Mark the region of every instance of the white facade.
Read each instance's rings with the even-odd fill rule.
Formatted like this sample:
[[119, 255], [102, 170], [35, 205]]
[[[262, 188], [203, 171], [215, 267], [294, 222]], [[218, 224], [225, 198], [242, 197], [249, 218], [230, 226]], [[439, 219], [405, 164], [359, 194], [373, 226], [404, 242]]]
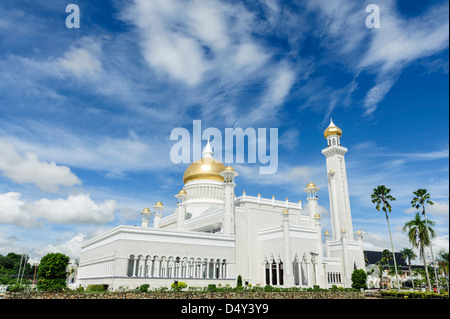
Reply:
[[[102, 284], [113, 290], [125, 287], [132, 289], [146, 283], [153, 287], [168, 286], [176, 280], [186, 282], [188, 286], [206, 286], [210, 284], [235, 285], [239, 274], [245, 283], [262, 286], [268, 285], [286, 287], [311, 287], [318, 285], [323, 288], [329, 288], [333, 285], [351, 287], [351, 274], [354, 268], [365, 268], [360, 232], [353, 233], [344, 156], [347, 150], [340, 145], [341, 131], [332, 122], [325, 132], [328, 145], [322, 152], [326, 157], [332, 221], [332, 235], [325, 231], [324, 236], [318, 211], [317, 193], [320, 189], [310, 182], [305, 189], [308, 206], [307, 213], [302, 208], [302, 202], [293, 203], [287, 199], [263, 198], [260, 194], [251, 197], [244, 192], [237, 198], [234, 192], [237, 172], [212, 158], [212, 151], [208, 143], [204, 150], [202, 159], [191, 164], [185, 172], [183, 189], [175, 196], [178, 200], [177, 207], [173, 213], [163, 218], [161, 212], [165, 207], [159, 202], [153, 206], [153, 213], [147, 208], [142, 211], [142, 226], [119, 226], [82, 244], [77, 284], [85, 287], [91, 284]], [[149, 228], [149, 221], [153, 214], [153, 228]]]

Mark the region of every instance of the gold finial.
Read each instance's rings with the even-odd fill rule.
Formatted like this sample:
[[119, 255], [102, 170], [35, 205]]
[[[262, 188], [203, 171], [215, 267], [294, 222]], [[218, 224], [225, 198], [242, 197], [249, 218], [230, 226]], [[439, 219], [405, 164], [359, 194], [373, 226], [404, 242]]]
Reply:
[[158, 201], [155, 205], [157, 207], [163, 207], [163, 206], [162, 202]]
[[143, 212], [147, 212], [146, 213], [150, 212], [149, 208], [144, 208]]

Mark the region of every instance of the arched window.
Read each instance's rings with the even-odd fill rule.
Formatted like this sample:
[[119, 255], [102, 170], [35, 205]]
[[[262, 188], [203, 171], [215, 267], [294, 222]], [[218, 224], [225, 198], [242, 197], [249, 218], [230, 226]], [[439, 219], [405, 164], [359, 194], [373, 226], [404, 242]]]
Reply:
[[277, 266], [275, 260], [272, 263], [272, 285], [277, 285]]
[[283, 262], [280, 261], [279, 266], [279, 284], [282, 285], [284, 284], [283, 277], [284, 273], [283, 266]]
[[266, 285], [270, 285], [270, 266], [268, 262], [266, 260], [265, 267], [265, 277]]
[[294, 284], [296, 285], [300, 285], [300, 281], [299, 268], [299, 264], [296, 258], [293, 263], [293, 268], [294, 280]]
[[127, 276], [129, 277], [133, 276], [134, 272], [135, 262], [135, 255], [131, 254], [129, 257], [128, 261]]

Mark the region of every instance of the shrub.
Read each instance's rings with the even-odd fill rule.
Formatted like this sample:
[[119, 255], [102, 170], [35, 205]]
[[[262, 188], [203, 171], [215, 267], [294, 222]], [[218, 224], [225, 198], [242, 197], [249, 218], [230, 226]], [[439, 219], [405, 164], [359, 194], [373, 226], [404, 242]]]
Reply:
[[185, 282], [178, 281], [177, 283], [173, 283], [171, 284], [171, 288], [176, 291], [180, 291], [188, 286], [187, 285]]
[[237, 287], [242, 287], [242, 279], [241, 275], [238, 275], [237, 280]]
[[66, 280], [62, 278], [50, 279], [44, 278], [40, 278], [37, 283], [37, 285], [38, 289], [43, 291], [50, 292], [60, 292], [65, 290], [66, 288]]
[[102, 285], [88, 285], [87, 289], [85, 290], [88, 292], [104, 292], [105, 290], [104, 286]]
[[21, 284], [16, 284], [14, 285], [9, 287], [8, 290], [11, 292], [23, 292], [25, 289], [25, 287], [20, 285]]
[[392, 298], [411, 299], [447, 299], [449, 298], [449, 294], [450, 293], [446, 292], [439, 294], [432, 292], [427, 291], [423, 292], [417, 291], [404, 291], [388, 290], [386, 291], [381, 291], [381, 295], [384, 297]]
[[217, 290], [216, 285], [214, 284], [209, 284], [207, 288], [207, 291], [212, 292], [218, 291]]
[[366, 272], [362, 269], [355, 269], [352, 274], [351, 278], [352, 282], [352, 288], [359, 289], [363, 288], [365, 289], [367, 288], [366, 283], [367, 276]]
[[151, 285], [147, 284], [142, 284], [144, 285], [139, 286], [138, 290], [141, 292], [148, 292], [149, 286]]
[[264, 291], [267, 292], [272, 292], [273, 291], [273, 287], [271, 285], [267, 285], [264, 287]]

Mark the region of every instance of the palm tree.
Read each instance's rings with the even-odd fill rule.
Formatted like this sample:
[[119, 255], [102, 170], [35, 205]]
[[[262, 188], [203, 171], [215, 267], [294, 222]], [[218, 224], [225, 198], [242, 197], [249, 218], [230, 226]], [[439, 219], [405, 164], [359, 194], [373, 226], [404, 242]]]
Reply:
[[397, 200], [390, 194], [391, 189], [387, 188], [383, 185], [373, 189], [373, 194], [371, 195], [372, 203], [376, 203], [376, 208], [379, 212], [381, 207], [384, 213], [385, 211], [385, 215], [387, 222], [389, 233], [393, 255], [394, 265], [396, 274], [396, 278], [398, 289], [400, 289], [399, 279], [398, 277], [397, 266], [395, 256], [395, 252], [392, 239], [390, 227], [389, 223], [388, 212], [393, 212], [389, 201], [393, 201]]
[[391, 253], [388, 249], [384, 249], [381, 254], [381, 261], [383, 261], [387, 263], [388, 265], [389, 268], [390, 266], [389, 260], [393, 259], [391, 257]]
[[437, 262], [443, 273], [444, 277], [445, 279], [446, 277], [447, 286], [447, 290], [449, 286], [448, 278], [449, 270], [449, 252], [444, 250], [441, 250], [438, 254], [437, 258]]
[[[403, 231], [407, 232], [408, 239], [412, 243], [413, 247], [418, 248], [423, 262], [426, 274], [428, 286], [431, 292], [431, 285], [425, 255], [425, 247], [431, 244], [430, 235], [432, 239], [435, 235], [434, 229], [429, 227], [428, 231], [425, 222], [421, 218], [419, 213], [415, 214], [415, 218], [404, 224]], [[433, 227], [436, 223], [431, 220], [427, 223]]]
[[[426, 217], [425, 210], [425, 204], [434, 205], [434, 202], [430, 200], [430, 195], [427, 191], [426, 189], [419, 189], [413, 193], [415, 196], [411, 202], [412, 207], [419, 209], [421, 205], [422, 207], [422, 215], [424, 216], [426, 227], [428, 233], [428, 237], [430, 237], [428, 222]], [[436, 280], [437, 292], [440, 293], [439, 281], [438, 278], [435, 260], [434, 257], [431, 241], [429, 243], [433, 266]]]
[[414, 289], [414, 281], [412, 273], [411, 261], [415, 259], [417, 256], [412, 249], [406, 248], [405, 248], [401, 251], [403, 259], [408, 263], [410, 276], [411, 276], [411, 280], [413, 289]]

